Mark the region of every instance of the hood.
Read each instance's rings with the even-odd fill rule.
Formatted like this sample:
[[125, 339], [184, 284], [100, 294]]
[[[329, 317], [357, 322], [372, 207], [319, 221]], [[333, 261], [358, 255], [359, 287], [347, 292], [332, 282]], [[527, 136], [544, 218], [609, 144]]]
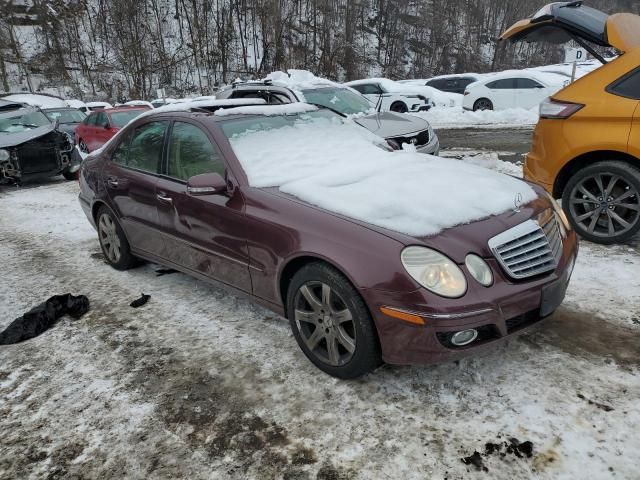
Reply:
[[603, 12], [574, 1], [575, 2], [556, 2], [546, 5], [530, 18], [518, 21], [502, 34], [501, 40], [537, 42], [542, 41], [559, 44], [567, 42], [575, 38], [605, 47], [613, 47], [620, 51], [625, 52], [640, 46], [640, 16], [628, 13], [617, 14], [610, 16]]
[[355, 122], [377, 135], [381, 137], [386, 138], [401, 136], [422, 131], [429, 128], [429, 123], [423, 119], [409, 115], [390, 112], [384, 112], [353, 119]]
[[58, 130], [67, 133], [72, 136], [74, 136], [76, 128], [81, 123], [77, 122], [79, 123], [60, 123], [58, 126]]
[[35, 139], [42, 137], [55, 130], [55, 124], [50, 124], [22, 132], [16, 133], [0, 134], [0, 148], [12, 147], [17, 146]]
[[531, 185], [538, 194], [538, 198], [520, 207], [519, 211], [511, 210], [479, 220], [449, 228], [431, 236], [412, 236], [378, 226], [328, 210], [304, 201], [297, 197], [283, 192], [276, 188], [266, 188], [262, 190], [271, 194], [319, 211], [328, 216], [335, 217], [385, 236], [398, 242], [404, 246], [424, 246], [435, 249], [445, 254], [458, 264], [464, 264], [466, 256], [470, 253], [474, 253], [484, 258], [491, 258], [493, 255], [488, 246], [489, 239], [530, 219], [534, 219], [547, 210], [553, 207], [539, 186]]

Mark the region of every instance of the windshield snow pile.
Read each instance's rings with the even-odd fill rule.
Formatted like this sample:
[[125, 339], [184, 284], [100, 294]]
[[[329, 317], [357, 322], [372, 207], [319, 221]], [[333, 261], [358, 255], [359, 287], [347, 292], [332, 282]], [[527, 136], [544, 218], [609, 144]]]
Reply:
[[245, 115], [261, 115], [272, 116], [289, 115], [309, 112], [318, 110], [318, 107], [306, 104], [307, 103], [292, 103], [281, 105], [249, 106], [243, 106], [217, 110], [214, 115], [218, 116]]
[[521, 194], [525, 203], [535, 199], [536, 195], [531, 187], [517, 179], [462, 162], [408, 152], [389, 152], [375, 146], [364, 129], [351, 124], [343, 125], [336, 120], [318, 118], [312, 122], [296, 121], [277, 129], [258, 131], [249, 127], [242, 133], [232, 135], [230, 141], [253, 187], [278, 187], [280, 191], [327, 210], [391, 230], [415, 236], [434, 235], [444, 229], [482, 219], [512, 209], [516, 195]]

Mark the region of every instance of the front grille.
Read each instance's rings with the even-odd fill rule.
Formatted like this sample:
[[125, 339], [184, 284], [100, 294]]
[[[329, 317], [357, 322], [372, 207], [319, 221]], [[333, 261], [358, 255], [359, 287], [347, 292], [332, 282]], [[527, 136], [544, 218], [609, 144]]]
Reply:
[[562, 250], [562, 238], [556, 214], [552, 210], [548, 210], [539, 217], [538, 221], [529, 220], [490, 239], [488, 244], [495, 257], [508, 275], [515, 279], [522, 279], [536, 276], [554, 270], [557, 266]]
[[430, 138], [428, 129], [416, 135], [410, 136], [405, 136], [395, 137], [391, 140], [394, 140], [400, 144], [400, 146], [403, 144], [412, 144], [416, 146], [428, 145]]

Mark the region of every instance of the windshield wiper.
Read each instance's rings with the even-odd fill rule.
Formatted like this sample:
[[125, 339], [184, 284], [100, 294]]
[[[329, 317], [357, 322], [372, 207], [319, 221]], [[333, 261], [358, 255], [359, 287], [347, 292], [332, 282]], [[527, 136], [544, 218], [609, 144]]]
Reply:
[[335, 109], [322, 104], [309, 102], [305, 102], [305, 103], [321, 108], [327, 109], [347, 119], [347, 115]]

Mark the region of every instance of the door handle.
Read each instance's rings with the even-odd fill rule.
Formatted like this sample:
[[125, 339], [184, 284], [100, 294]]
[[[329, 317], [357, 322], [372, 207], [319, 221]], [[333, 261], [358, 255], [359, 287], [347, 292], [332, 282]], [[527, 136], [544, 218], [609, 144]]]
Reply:
[[156, 198], [160, 201], [166, 203], [171, 204], [173, 203], [173, 199], [170, 197], [166, 195], [167, 194], [163, 192], [156, 194]]
[[109, 176], [107, 179], [107, 183], [110, 187], [115, 188], [117, 188], [119, 184], [118, 178], [117, 177]]

